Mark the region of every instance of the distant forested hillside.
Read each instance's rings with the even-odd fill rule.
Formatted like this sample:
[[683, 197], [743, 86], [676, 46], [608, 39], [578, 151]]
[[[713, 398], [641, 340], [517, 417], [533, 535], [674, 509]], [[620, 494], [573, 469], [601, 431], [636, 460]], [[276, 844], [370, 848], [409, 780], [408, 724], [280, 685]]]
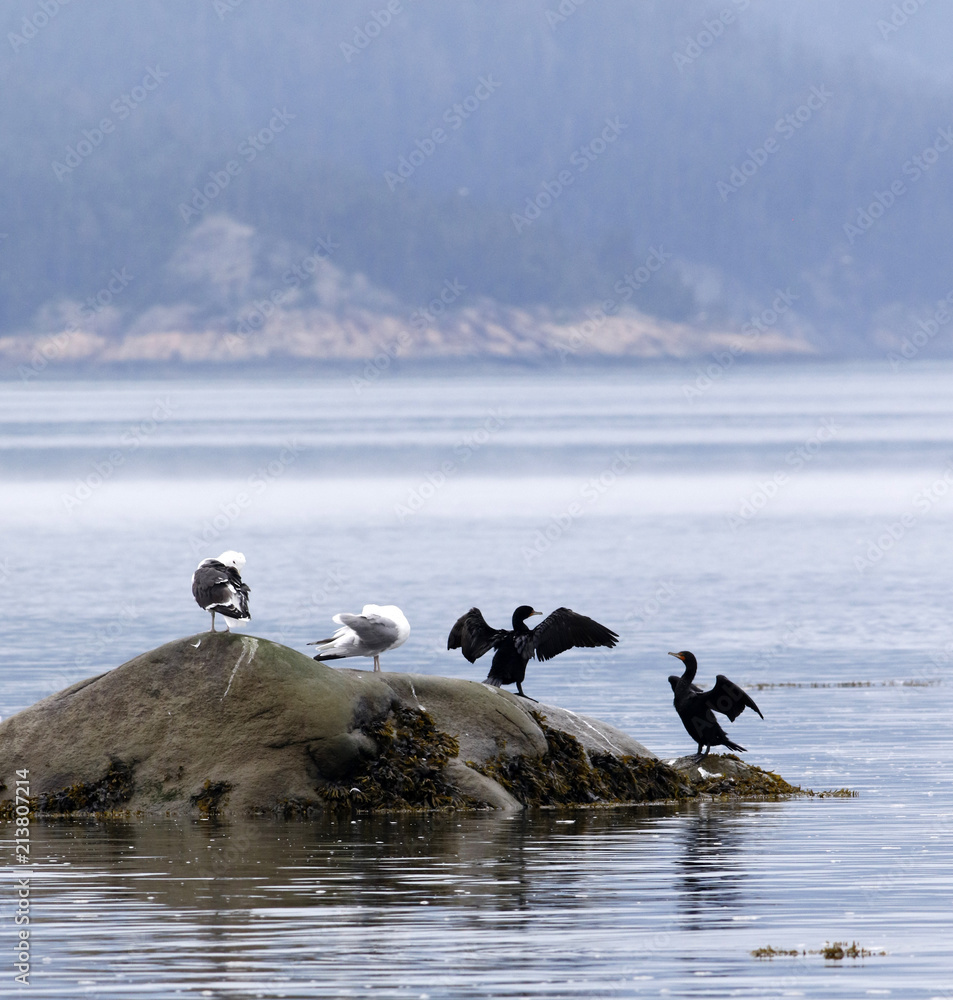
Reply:
[[[353, 303], [408, 314], [456, 281], [453, 309], [477, 301], [578, 311], [630, 289], [626, 301], [646, 314], [677, 322], [741, 326], [785, 292], [793, 304], [783, 322], [796, 322], [824, 352], [864, 354], [915, 327], [953, 287], [949, 248], [953, 231], [953, 106], [948, 82], [902, 55], [903, 33], [948, 31], [951, 16], [934, 4], [893, 25], [891, 3], [839, 4], [838, 32], [869, 35], [870, 46], [824, 46], [757, 0], [713, 3], [639, 0], [395, 0], [319, 2], [296, 0], [7, 0], [0, 16], [0, 333], [49, 333], [73, 316], [110, 337], [136, 329], [228, 327], [277, 289], [334, 307]], [[314, 257], [333, 265], [320, 282], [288, 277]]]

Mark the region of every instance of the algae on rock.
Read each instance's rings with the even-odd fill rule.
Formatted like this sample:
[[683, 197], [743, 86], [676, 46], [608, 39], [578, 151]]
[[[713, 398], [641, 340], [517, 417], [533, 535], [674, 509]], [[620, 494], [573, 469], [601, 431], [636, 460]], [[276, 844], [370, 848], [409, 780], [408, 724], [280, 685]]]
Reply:
[[446, 764], [459, 753], [459, 743], [455, 738], [438, 730], [427, 712], [398, 705], [388, 715], [363, 725], [362, 732], [374, 742], [377, 752], [348, 783], [329, 783], [318, 791], [331, 809], [344, 807], [358, 811], [375, 811], [385, 809], [422, 809], [429, 810], [479, 806], [483, 804], [457, 790], [445, 774]]
[[604, 753], [587, 753], [576, 737], [549, 726], [545, 715], [533, 710], [532, 715], [545, 736], [547, 750], [538, 756], [508, 756], [502, 753], [481, 764], [467, 762], [473, 767], [497, 781], [524, 806], [557, 805], [653, 801], [682, 798], [686, 790], [683, 781], [674, 769], [658, 760], [632, 756], [617, 757]]
[[202, 633], [161, 646], [101, 675], [81, 681], [0, 723], [0, 817], [11, 812], [15, 770], [29, 768], [34, 811], [44, 814], [113, 814], [117, 812], [201, 816], [240, 814], [311, 815], [322, 812], [475, 808], [517, 809], [542, 806], [674, 800], [696, 795], [789, 794], [798, 790], [737, 760], [727, 772], [722, 758], [714, 758], [722, 784], [707, 786], [689, 769], [666, 765], [631, 736], [605, 723], [555, 706], [534, 705], [503, 690], [469, 680], [332, 667], [270, 640], [231, 633]]

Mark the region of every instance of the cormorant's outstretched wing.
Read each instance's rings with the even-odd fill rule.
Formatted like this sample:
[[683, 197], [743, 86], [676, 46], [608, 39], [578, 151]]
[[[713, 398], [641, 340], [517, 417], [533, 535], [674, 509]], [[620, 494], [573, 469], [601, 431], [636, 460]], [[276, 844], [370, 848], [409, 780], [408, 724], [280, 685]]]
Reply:
[[448, 649], [462, 648], [462, 652], [466, 659], [472, 663], [496, 645], [499, 639], [507, 633], [503, 630], [497, 630], [489, 627], [478, 608], [474, 607], [458, 619], [452, 628], [448, 637]]
[[704, 694], [705, 701], [711, 710], [726, 715], [732, 722], [748, 707], [752, 709], [763, 718], [762, 713], [752, 698], [741, 688], [724, 675], [718, 674], [716, 678], [716, 682], [713, 688]]
[[578, 614], [567, 608], [561, 607], [552, 612], [531, 632], [536, 658], [541, 661], [549, 659], [573, 647], [615, 646], [619, 635], [589, 617]]

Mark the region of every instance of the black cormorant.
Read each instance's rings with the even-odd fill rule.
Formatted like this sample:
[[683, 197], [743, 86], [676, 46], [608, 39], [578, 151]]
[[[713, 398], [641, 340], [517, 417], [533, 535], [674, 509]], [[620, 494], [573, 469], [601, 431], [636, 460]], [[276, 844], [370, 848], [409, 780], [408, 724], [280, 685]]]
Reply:
[[[192, 575], [192, 593], [199, 606], [212, 614], [211, 630], [215, 631], [215, 614], [238, 620], [251, 620], [248, 605], [249, 588], [241, 579], [240, 572], [246, 561], [243, 554], [229, 549], [216, 558], [205, 558], [198, 566]], [[226, 630], [230, 631], [226, 620]]]
[[472, 663], [492, 648], [496, 649], [488, 676], [484, 682], [493, 686], [516, 683], [518, 695], [533, 701], [522, 689], [527, 663], [535, 655], [538, 660], [545, 661], [573, 647], [615, 646], [619, 635], [594, 620], [563, 607], [556, 609], [534, 629], [529, 629], [524, 622], [528, 617], [543, 614], [524, 604], [513, 612], [511, 630], [493, 629], [486, 622], [478, 608], [472, 608], [457, 620], [448, 636], [448, 649], [462, 648], [463, 655]]
[[731, 741], [714, 716], [714, 712], [726, 715], [732, 722], [748, 706], [764, 719], [763, 715], [753, 699], [740, 687], [723, 675], [717, 675], [715, 686], [709, 691], [704, 691], [693, 682], [697, 669], [697, 658], [689, 651], [668, 653], [684, 662], [686, 671], [680, 676], [672, 675], [668, 678], [674, 693], [674, 705], [687, 731], [698, 744], [697, 760], [703, 759], [710, 751], [712, 746], [722, 745], [733, 751], [745, 751], [744, 747]]

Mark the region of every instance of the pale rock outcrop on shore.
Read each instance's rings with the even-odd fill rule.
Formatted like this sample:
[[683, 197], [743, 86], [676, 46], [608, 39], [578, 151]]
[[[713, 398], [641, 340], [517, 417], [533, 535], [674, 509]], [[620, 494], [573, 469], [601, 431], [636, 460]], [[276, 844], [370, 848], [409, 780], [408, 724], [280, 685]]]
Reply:
[[0, 337], [0, 360], [37, 373], [51, 364], [228, 363], [292, 360], [388, 364], [396, 360], [421, 361], [461, 358], [508, 359], [526, 362], [578, 358], [684, 359], [728, 351], [730, 357], [809, 357], [817, 352], [805, 335], [769, 328], [745, 336], [732, 329], [703, 328], [650, 316], [627, 307], [607, 314], [599, 308], [568, 315], [545, 308], [520, 308], [484, 301], [458, 309], [439, 319], [410, 321], [396, 313], [352, 306], [336, 311], [320, 308], [277, 308], [258, 326], [222, 322], [206, 328], [177, 324], [156, 329], [139, 322], [126, 332], [109, 334], [75, 324], [62, 329]]

